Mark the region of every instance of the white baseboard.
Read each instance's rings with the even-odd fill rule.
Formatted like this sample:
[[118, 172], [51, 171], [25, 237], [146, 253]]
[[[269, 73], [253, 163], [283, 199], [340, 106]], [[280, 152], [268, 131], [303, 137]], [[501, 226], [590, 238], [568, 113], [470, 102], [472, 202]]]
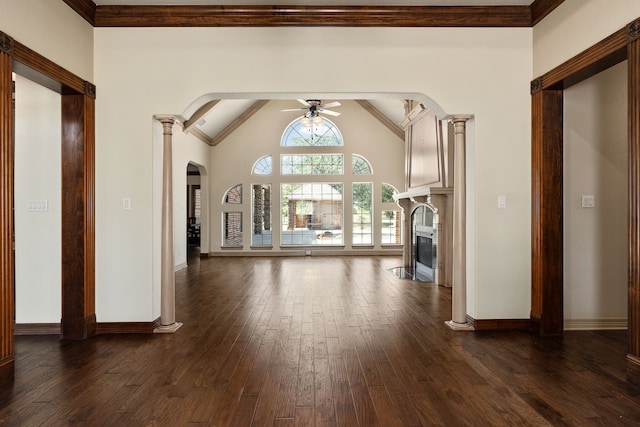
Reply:
[[593, 319], [564, 319], [564, 330], [570, 331], [573, 330], [624, 330], [628, 329], [628, 318], [595, 318]]
[[180, 270], [184, 269], [188, 267], [188, 265], [186, 262], [184, 263], [179, 264], [174, 267], [174, 272], [176, 272]]

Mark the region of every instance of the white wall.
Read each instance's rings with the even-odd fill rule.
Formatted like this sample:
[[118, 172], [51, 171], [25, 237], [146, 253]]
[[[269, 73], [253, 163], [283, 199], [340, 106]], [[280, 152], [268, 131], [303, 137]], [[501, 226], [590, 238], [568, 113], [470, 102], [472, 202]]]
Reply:
[[533, 77], [538, 77], [554, 68], [640, 17], [640, 0], [566, 0], [533, 28]]
[[[469, 214], [477, 234], [469, 238], [469, 252], [476, 257], [477, 274], [469, 278], [469, 286], [477, 287], [475, 298], [469, 301], [469, 313], [477, 318], [528, 318], [530, 306], [530, 136], [531, 29], [375, 28], [99, 28], [95, 30], [95, 82], [98, 86], [96, 143], [97, 225], [97, 313], [99, 321], [151, 321], [157, 303], [151, 295], [157, 281], [157, 237], [151, 222], [157, 178], [152, 166], [156, 158], [152, 140], [160, 135], [159, 126], [151, 126], [153, 114], [181, 113], [199, 96], [209, 93], [345, 93], [417, 93], [435, 100], [442, 112], [476, 115], [468, 143], [477, 146], [469, 160], [475, 172], [467, 179], [475, 181], [473, 198], [477, 209]], [[137, 207], [121, 220], [121, 197], [130, 192]], [[503, 218], [496, 219], [496, 199], [501, 193], [509, 196], [509, 207]], [[313, 72], [309, 71], [307, 51], [312, 54]], [[218, 171], [211, 169], [212, 184]]]
[[[187, 265], [187, 241], [186, 236], [187, 230], [187, 207], [186, 203], [187, 197], [187, 166], [190, 162], [199, 166], [201, 173], [207, 173], [209, 167], [210, 147], [206, 144], [193, 136], [184, 134], [180, 126], [175, 126], [173, 145], [174, 213], [174, 263], [177, 268], [181, 268]], [[199, 178], [201, 185], [201, 205], [207, 205], [208, 197], [208, 175], [204, 175]], [[203, 221], [201, 233], [208, 231], [208, 221]], [[208, 247], [201, 247], [201, 253], [208, 253]]]
[[0, 0], [0, 30], [24, 45], [84, 79], [89, 81], [93, 81], [93, 27], [77, 14], [61, 0]]
[[[15, 187], [15, 263], [16, 323], [59, 323], [61, 318], [61, 106], [60, 95], [18, 76], [16, 82]], [[47, 211], [27, 211], [28, 204], [37, 201], [47, 201]]]
[[[564, 315], [566, 328], [607, 328], [619, 324], [626, 325], [627, 309], [627, 255], [628, 249], [627, 216], [628, 207], [627, 180], [627, 63], [623, 62], [566, 90], [564, 95]], [[595, 208], [581, 208], [581, 195], [593, 195], [595, 199]]]

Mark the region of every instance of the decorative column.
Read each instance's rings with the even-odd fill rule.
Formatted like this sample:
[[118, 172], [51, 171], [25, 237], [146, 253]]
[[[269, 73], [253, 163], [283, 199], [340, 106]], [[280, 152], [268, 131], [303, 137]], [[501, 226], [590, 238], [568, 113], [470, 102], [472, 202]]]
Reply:
[[156, 116], [163, 126], [163, 172], [162, 195], [162, 221], [161, 256], [161, 324], [153, 333], [175, 333], [183, 324], [175, 321], [175, 275], [174, 271], [173, 216], [173, 198], [172, 189], [173, 185], [172, 172], [172, 130], [175, 120], [173, 116]]
[[451, 259], [452, 231], [452, 200], [453, 188], [430, 188], [429, 203], [437, 209], [438, 215], [437, 232], [436, 236], [437, 241], [436, 256], [437, 263], [435, 268], [434, 281], [437, 286], [452, 287], [452, 275], [451, 271], [452, 265]]
[[397, 205], [403, 210], [405, 220], [403, 224], [405, 240], [403, 246], [403, 268], [412, 268], [413, 257], [412, 259], [413, 236], [411, 216], [412, 214], [413, 204], [409, 198], [401, 198], [396, 201]]
[[445, 322], [451, 329], [466, 331], [473, 330], [473, 326], [467, 323], [466, 316], [466, 202], [466, 171], [465, 156], [466, 134], [466, 122], [471, 116], [454, 116], [452, 120], [454, 127], [454, 180], [453, 215], [453, 236], [452, 309], [452, 320]]

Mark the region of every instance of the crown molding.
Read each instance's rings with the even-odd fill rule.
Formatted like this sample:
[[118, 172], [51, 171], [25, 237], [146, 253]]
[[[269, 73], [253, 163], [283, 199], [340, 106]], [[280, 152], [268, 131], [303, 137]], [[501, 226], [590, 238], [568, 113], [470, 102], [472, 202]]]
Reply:
[[122, 5], [98, 6], [91, 0], [64, 0], [64, 2], [94, 27], [264, 27], [287, 26], [314, 27], [322, 26], [347, 27], [530, 27], [536, 24], [561, 4], [565, 0], [536, 0], [529, 6], [298, 6], [255, 6], [249, 5], [229, 6], [186, 5], [180, 6], [128, 6]]
[[95, 27], [95, 16], [97, 7], [95, 3], [91, 0], [62, 0], [70, 7], [79, 15], [83, 18], [93, 26]]

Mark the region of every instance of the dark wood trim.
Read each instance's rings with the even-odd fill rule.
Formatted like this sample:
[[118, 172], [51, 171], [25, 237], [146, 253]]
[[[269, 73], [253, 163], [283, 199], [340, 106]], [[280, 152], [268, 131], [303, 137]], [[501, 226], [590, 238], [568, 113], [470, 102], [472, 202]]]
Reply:
[[567, 88], [596, 74], [626, 59], [626, 47], [628, 43], [627, 29], [623, 28], [560, 65], [538, 78], [541, 80], [540, 89], [561, 88]]
[[[640, 33], [633, 28], [640, 29], [639, 20], [629, 26], [628, 67], [628, 197], [629, 201], [628, 220], [629, 247], [628, 280], [628, 327], [629, 357], [636, 362], [640, 361], [640, 38], [631, 35]], [[634, 380], [640, 384], [640, 367], [636, 366], [628, 373], [628, 377], [637, 374]]]
[[134, 334], [152, 334], [156, 328], [160, 326], [160, 318], [159, 318], [152, 322], [101, 322], [96, 324], [96, 334], [123, 334], [127, 333]]
[[545, 335], [562, 335], [563, 329], [563, 198], [563, 90], [540, 90], [532, 94], [532, 280], [531, 313], [532, 326], [536, 332]]
[[14, 40], [12, 58], [20, 64], [16, 65], [16, 72], [62, 94], [69, 93], [85, 93], [86, 87], [84, 80], [29, 48]]
[[0, 251], [0, 383], [6, 383], [13, 380], [13, 353], [14, 293], [14, 266], [13, 233], [14, 178], [14, 137], [12, 92], [13, 94], [12, 69], [12, 59], [9, 53], [11, 49], [5, 49], [12, 40], [0, 32], [0, 37], [4, 40], [0, 45], [0, 108]]
[[[14, 364], [15, 360], [13, 354], [4, 358], [0, 359], [0, 387], [12, 383], [14, 379]], [[12, 340], [13, 342], [13, 335]]]
[[531, 323], [530, 319], [475, 319], [468, 315], [467, 316], [467, 322], [474, 327], [475, 331], [489, 331], [512, 330], [516, 330], [529, 331], [531, 327]]
[[536, 0], [530, 5], [532, 23], [530, 25], [534, 26], [561, 4], [565, 1], [563, 0]]
[[91, 0], [63, 0], [68, 6], [72, 8], [75, 12], [92, 25], [95, 26], [95, 22], [96, 4]]
[[94, 148], [95, 132], [94, 128], [95, 100], [84, 94], [62, 95], [62, 101], [62, 246], [62, 339], [84, 339], [95, 333], [95, 248], [94, 177], [95, 161]]
[[626, 367], [628, 381], [636, 385], [640, 386], [640, 358], [632, 355], [627, 355], [627, 369]]
[[61, 323], [28, 323], [20, 324], [16, 323], [14, 326], [14, 335], [60, 335], [61, 329]]
[[[562, 214], [562, 142], [562, 102], [558, 102], [564, 89], [624, 60], [628, 60], [628, 194], [629, 198], [628, 217], [629, 236], [628, 309], [628, 332], [627, 379], [640, 385], [640, 17], [625, 27], [599, 42], [532, 82], [532, 295], [531, 330], [542, 334], [562, 332], [562, 232], [556, 225]], [[545, 182], [551, 174], [559, 183], [559, 196], [553, 194], [553, 183]]]
[[323, 26], [366, 27], [531, 27], [531, 9], [527, 6], [331, 6], [285, 6], [267, 5], [211, 6], [207, 5], [171, 6], [105, 6], [97, 6], [95, 17], [95, 27], [232, 27], [236, 26], [249, 27], [297, 26], [314, 27]]

